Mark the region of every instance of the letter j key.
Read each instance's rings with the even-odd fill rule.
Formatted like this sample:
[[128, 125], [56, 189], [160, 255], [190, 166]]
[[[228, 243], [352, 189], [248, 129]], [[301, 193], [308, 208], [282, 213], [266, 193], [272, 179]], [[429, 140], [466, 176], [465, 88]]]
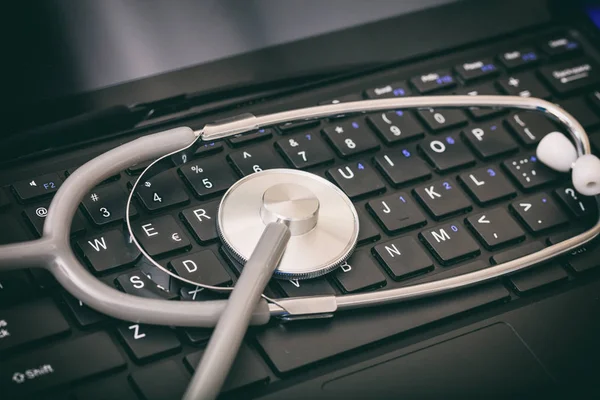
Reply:
[[414, 193], [418, 199], [435, 219], [441, 219], [451, 215], [463, 212], [471, 209], [471, 204], [467, 198], [458, 187], [454, 180], [449, 179], [445, 180], [440, 180], [414, 189]]

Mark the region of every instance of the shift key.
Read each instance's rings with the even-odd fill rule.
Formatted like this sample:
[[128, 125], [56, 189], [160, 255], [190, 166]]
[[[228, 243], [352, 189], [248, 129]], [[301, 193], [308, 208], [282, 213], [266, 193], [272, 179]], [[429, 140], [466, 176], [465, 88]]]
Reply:
[[14, 348], [23, 344], [29, 343], [64, 333], [70, 330], [69, 325], [62, 315], [60, 311], [50, 298], [44, 298], [4, 310], [0, 310], [0, 351]]
[[2, 360], [0, 367], [0, 392], [3, 398], [16, 398], [57, 386], [67, 384], [124, 366], [125, 362], [121, 354], [106, 332], [99, 332], [47, 348], [28, 352], [20, 356]]

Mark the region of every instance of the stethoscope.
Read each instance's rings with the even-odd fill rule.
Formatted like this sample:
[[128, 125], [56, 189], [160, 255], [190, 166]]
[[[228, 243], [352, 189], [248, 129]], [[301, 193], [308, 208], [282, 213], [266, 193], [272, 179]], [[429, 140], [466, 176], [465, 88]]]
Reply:
[[[562, 172], [572, 171], [573, 186], [579, 194], [595, 197], [600, 210], [600, 160], [591, 154], [588, 137], [579, 122], [558, 106], [540, 99], [509, 96], [425, 96], [351, 102], [311, 107], [260, 116], [248, 114], [205, 126], [199, 131], [182, 127], [142, 137], [108, 151], [78, 168], [62, 185], [53, 198], [46, 217], [42, 237], [36, 240], [0, 246], [0, 271], [34, 267], [45, 267], [67, 291], [89, 307], [115, 318], [139, 323], [172, 326], [214, 327], [214, 333], [185, 395], [185, 399], [214, 398], [218, 395], [236, 355], [248, 326], [266, 324], [272, 316], [288, 320], [330, 316], [339, 311], [401, 302], [444, 293], [482, 283], [542, 263], [587, 243], [600, 233], [600, 219], [588, 230], [564, 241], [518, 259], [455, 277], [394, 289], [354, 294], [271, 299], [261, 294], [272, 276], [287, 279], [309, 279], [333, 271], [347, 260], [356, 246], [359, 228], [357, 213], [352, 203], [340, 189], [327, 180], [309, 172], [287, 169], [273, 169], [254, 173], [239, 180], [229, 188], [220, 202], [217, 220], [218, 234], [228, 254], [244, 267], [234, 288], [215, 287], [181, 277], [153, 260], [137, 242], [130, 223], [129, 206], [137, 186], [149, 180], [151, 168], [170, 156], [214, 140], [286, 122], [315, 119], [336, 115], [403, 109], [463, 107], [512, 108], [542, 112], [562, 124], [569, 133], [571, 141], [560, 132], [549, 133], [538, 143], [537, 158], [549, 167]], [[76, 258], [69, 245], [71, 221], [82, 199], [94, 187], [107, 178], [131, 166], [150, 160], [155, 160], [138, 178], [130, 191], [126, 215], [127, 227], [132, 240], [149, 262], [179, 280], [208, 289], [231, 292], [227, 300], [177, 302], [139, 297], [121, 292], [96, 279]]]

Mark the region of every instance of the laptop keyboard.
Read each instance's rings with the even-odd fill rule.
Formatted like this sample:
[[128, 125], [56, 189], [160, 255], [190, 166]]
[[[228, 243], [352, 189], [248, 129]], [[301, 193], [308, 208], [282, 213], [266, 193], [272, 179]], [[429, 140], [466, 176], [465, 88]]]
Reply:
[[[535, 146], [544, 135], [559, 128], [550, 120], [529, 112], [486, 108], [402, 110], [279, 125], [200, 146], [193, 155], [173, 155], [171, 168], [139, 186], [132, 209], [134, 232], [144, 249], [178, 274], [213, 285], [233, 285], [241, 267], [219, 245], [215, 223], [220, 196], [239, 178], [269, 168], [294, 168], [310, 171], [335, 183], [355, 202], [360, 221], [359, 245], [348, 261], [330, 275], [306, 281], [273, 279], [266, 292], [273, 297], [343, 294], [387, 289], [444, 278], [482, 269], [534, 252], [589, 227], [596, 219], [595, 202], [574, 192], [567, 175], [549, 170], [535, 158]], [[180, 398], [210, 336], [210, 329], [151, 326], [118, 321], [99, 314], [64, 291], [45, 270], [34, 269], [0, 273], [0, 391], [15, 396], [45, 394], [58, 398], [94, 399], [98, 398], [145, 399]], [[388, 307], [338, 314], [329, 321], [282, 323], [273, 320], [268, 326], [251, 328], [223, 390], [228, 394], [249, 396], [269, 390], [269, 384], [300, 372], [345, 359], [341, 356], [370, 344], [470, 312], [518, 301], [569, 281], [587, 279], [599, 263], [600, 248], [592, 242], [564, 257], [499, 280], [448, 295]], [[388, 84], [376, 86], [364, 76], [361, 90], [330, 98], [314, 98], [310, 104], [434, 94], [505, 94], [542, 97], [561, 104], [590, 131], [595, 151], [599, 151], [600, 139], [593, 129], [600, 125], [599, 66], [585, 54], [581, 44], [567, 34], [540, 37], [481, 57], [447, 65], [438, 64], [411, 76], [401, 70]], [[224, 296], [179, 283], [146, 262], [124, 232], [124, 208], [129, 189], [146, 164], [133, 166], [99, 185], [85, 197], [72, 225], [72, 247], [85, 266], [102, 281], [132, 295], [176, 301], [206, 301]], [[40, 236], [51, 197], [78, 164], [57, 171], [47, 164], [42, 172], [0, 188], [1, 242], [12, 242]]]

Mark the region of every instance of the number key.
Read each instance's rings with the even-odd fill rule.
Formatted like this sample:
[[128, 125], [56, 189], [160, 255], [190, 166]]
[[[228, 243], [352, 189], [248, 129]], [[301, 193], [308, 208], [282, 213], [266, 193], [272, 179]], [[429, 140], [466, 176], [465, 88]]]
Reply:
[[435, 132], [466, 124], [467, 120], [466, 116], [462, 110], [454, 109], [446, 109], [436, 110], [431, 108], [424, 110], [419, 110], [418, 114], [420, 117], [431, 130]]
[[354, 121], [342, 122], [324, 129], [323, 133], [325, 137], [341, 157], [347, 157], [368, 151], [378, 149], [379, 145], [373, 134], [363, 121], [355, 120]]
[[387, 112], [367, 117], [369, 123], [383, 140], [388, 144], [392, 144], [424, 136], [424, 130], [413, 116], [413, 115], [405, 111], [395, 111]]
[[236, 177], [234, 173], [224, 161], [214, 158], [201, 160], [185, 164], [178, 169], [186, 181], [191, 187], [198, 198], [201, 199], [224, 192], [236, 181]]
[[141, 182], [136, 188], [136, 195], [148, 211], [152, 212], [164, 209], [164, 208], [188, 202], [189, 198], [176, 175], [174, 170], [168, 170], [150, 178], [146, 182]]
[[294, 168], [301, 169], [312, 167], [333, 161], [333, 155], [322, 140], [317, 135], [310, 133], [300, 134], [288, 138], [282, 139], [276, 142], [276, 146], [283, 154], [287, 160]]
[[267, 169], [278, 168], [285, 168], [283, 161], [274, 152], [271, 148], [264, 146], [259, 146], [257, 147], [249, 148], [245, 150], [232, 153], [228, 156], [229, 161], [233, 164], [238, 173], [242, 176], [244, 176]]
[[416, 196], [434, 218], [439, 219], [471, 209], [471, 205], [468, 199], [460, 190], [454, 182], [450, 180], [439, 181], [413, 189]]
[[[116, 221], [124, 219], [127, 197], [126, 193], [119, 184], [109, 184], [111, 185], [102, 186], [95, 189], [82, 200], [83, 207], [86, 213], [95, 225], [100, 226]], [[130, 215], [136, 215], [137, 211], [134, 205], [131, 205], [130, 211]]]

